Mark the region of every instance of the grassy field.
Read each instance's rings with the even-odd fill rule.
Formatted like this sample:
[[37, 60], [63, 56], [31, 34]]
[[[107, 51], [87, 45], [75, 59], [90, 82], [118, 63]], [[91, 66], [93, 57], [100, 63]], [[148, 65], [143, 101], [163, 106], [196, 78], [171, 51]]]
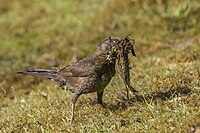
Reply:
[[[31, 1], [23, 0], [0, 0], [0, 102], [0, 132], [100, 132], [196, 132], [200, 131], [200, 23], [200, 0], [179, 0], [175, 1], [149, 0], [108, 0], [104, 1], [100, 0], [79, 0], [75, 1], [69, 0], [35, 0]], [[71, 114], [71, 103], [72, 93], [68, 91], [64, 91], [50, 81], [35, 77], [16, 75], [16, 71], [22, 71], [30, 67], [38, 68], [53, 69], [53, 67], [63, 67], [70, 63], [73, 57], [76, 56], [80, 59], [91, 54], [101, 40], [109, 36], [113, 36], [122, 38], [128, 35], [135, 40], [135, 49], [137, 57], [131, 58], [131, 82], [134, 87], [139, 93], [139, 98], [132, 95], [130, 100], [126, 100], [126, 92], [123, 83], [118, 74], [115, 76], [105, 90], [104, 101], [113, 114], [111, 115], [96, 102], [96, 93], [81, 96], [76, 105], [75, 122], [70, 124], [68, 118]]]

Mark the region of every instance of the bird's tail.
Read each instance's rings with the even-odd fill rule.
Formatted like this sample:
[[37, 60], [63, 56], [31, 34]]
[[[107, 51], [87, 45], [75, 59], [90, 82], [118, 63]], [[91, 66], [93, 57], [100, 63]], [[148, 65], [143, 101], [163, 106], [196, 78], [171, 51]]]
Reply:
[[40, 69], [30, 68], [26, 71], [22, 72], [16, 72], [19, 74], [30, 75], [35, 76], [42, 77], [46, 78], [51, 79], [55, 77], [56, 77], [57, 73], [57, 71], [55, 70], [50, 70]]

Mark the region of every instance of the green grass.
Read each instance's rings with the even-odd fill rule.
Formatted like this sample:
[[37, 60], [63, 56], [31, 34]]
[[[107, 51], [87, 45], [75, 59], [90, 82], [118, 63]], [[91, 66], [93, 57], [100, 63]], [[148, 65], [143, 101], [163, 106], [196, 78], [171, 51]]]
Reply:
[[[43, 0], [38, 1], [14, 0], [10, 1], [0, 0], [0, 101], [0, 132], [194, 132], [200, 125], [200, 60], [200, 26], [198, 23], [200, 20], [200, 11], [199, 0], [170, 1], [166, 2], [147, 0], [142, 1], [138, 0], [128, 0], [122, 1], [118, 0], [76, 1], [66, 0], [55, 1], [51, 0], [47, 1]], [[126, 100], [126, 92], [122, 81], [117, 74], [107, 87], [103, 98], [109, 109], [113, 111], [112, 116], [96, 103], [96, 94], [82, 95], [77, 101], [75, 115], [75, 122], [70, 125], [68, 118], [71, 114], [71, 102], [72, 92], [62, 90], [50, 81], [28, 76], [15, 75], [17, 71], [21, 71], [31, 67], [51, 69], [56, 66], [64, 66], [70, 63], [73, 56], [75, 55], [80, 59], [92, 53], [100, 41], [109, 36], [113, 36], [121, 38], [129, 34], [135, 41], [135, 50], [138, 57], [131, 59], [131, 82], [134, 87], [139, 93], [139, 98], [132, 95], [130, 100]]]

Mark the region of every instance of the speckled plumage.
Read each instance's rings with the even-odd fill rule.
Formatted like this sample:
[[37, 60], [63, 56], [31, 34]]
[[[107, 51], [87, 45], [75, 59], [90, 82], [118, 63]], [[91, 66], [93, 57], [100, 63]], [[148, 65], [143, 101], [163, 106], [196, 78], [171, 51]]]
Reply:
[[[85, 94], [95, 92], [97, 92], [97, 97], [98, 103], [105, 107], [103, 104], [102, 100], [103, 92], [105, 88], [108, 84], [116, 72], [115, 71], [116, 54], [114, 52], [110, 55], [109, 51], [110, 53], [112, 46], [110, 45], [115, 45], [119, 40], [115, 38], [108, 38], [104, 40], [97, 46], [97, 47], [96, 51], [91, 55], [80, 60], [58, 71], [54, 70], [50, 70], [38, 69], [31, 68], [24, 72], [17, 72], [20, 74], [24, 74], [28, 75], [44, 77], [49, 79], [55, 82], [60, 88], [69, 90], [74, 93], [74, 95], [72, 99], [72, 114], [71, 121], [75, 120], [74, 119], [74, 112], [75, 104], [78, 98], [81, 94]], [[109, 60], [108, 58], [109, 55]]]

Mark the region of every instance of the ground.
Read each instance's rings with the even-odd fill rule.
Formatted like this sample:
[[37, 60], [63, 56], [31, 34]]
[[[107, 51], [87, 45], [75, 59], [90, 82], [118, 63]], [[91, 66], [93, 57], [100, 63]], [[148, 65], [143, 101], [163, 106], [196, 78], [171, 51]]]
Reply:
[[[109, 0], [105, 1], [99, 0], [94, 1], [90, 0], [79, 0], [75, 1], [65, 0], [54, 1], [36, 0], [31, 1], [23, 0], [18, 1], [14, 0], [10, 1], [0, 0], [0, 101], [0, 131], [3, 132], [194, 132], [200, 130], [200, 60], [200, 26], [198, 22], [200, 21], [200, 7], [199, 0], [195, 0], [191, 1], [187, 0], [168, 1], [156, 0]], [[131, 58], [131, 84], [139, 93], [139, 98], [132, 94], [130, 100], [126, 100], [126, 92], [122, 81], [119, 75], [115, 76], [107, 87], [103, 99], [106, 104], [113, 113], [112, 115], [96, 103], [96, 94], [82, 95], [78, 100], [75, 115], [75, 122], [71, 124], [68, 118], [71, 114], [71, 102], [72, 92], [62, 90], [50, 81], [34, 77], [17, 75], [16, 72], [24, 70], [30, 67], [50, 69], [55, 69], [53, 67], [63, 67], [70, 63], [73, 57], [77, 56], [80, 59], [91, 54], [101, 40], [109, 36], [122, 38], [130, 34], [135, 41], [135, 50], [137, 57]]]

